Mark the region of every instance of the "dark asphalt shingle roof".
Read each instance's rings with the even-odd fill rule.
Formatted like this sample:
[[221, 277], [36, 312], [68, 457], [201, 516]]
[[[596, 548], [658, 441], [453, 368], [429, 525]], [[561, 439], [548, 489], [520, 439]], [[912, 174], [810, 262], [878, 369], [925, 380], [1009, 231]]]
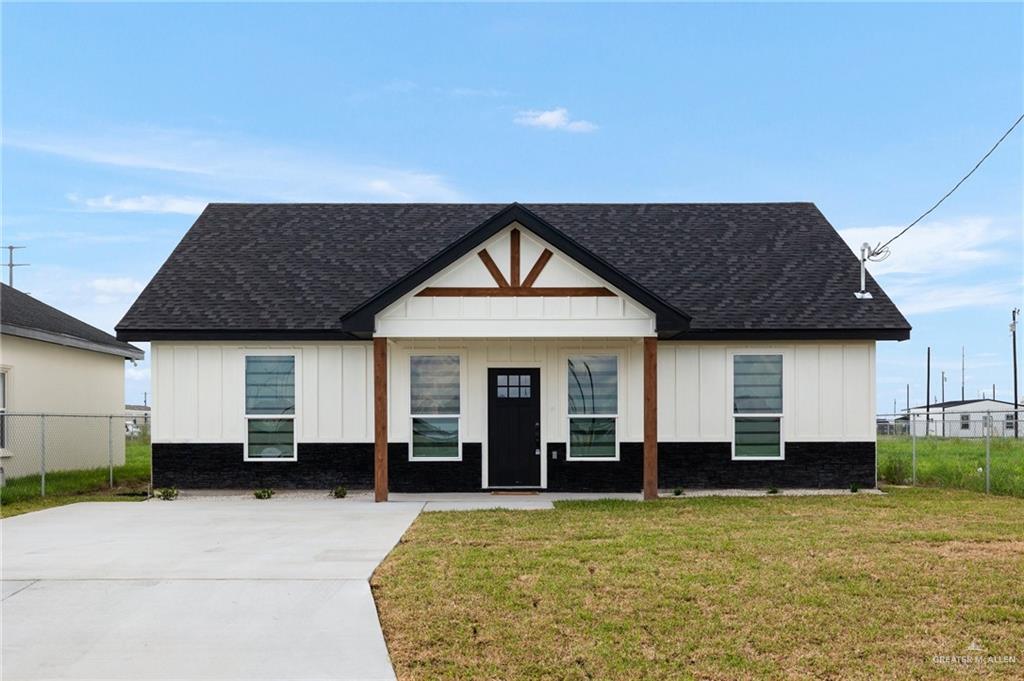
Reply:
[[121, 341], [107, 333], [53, 307], [17, 289], [0, 283], [0, 332], [16, 335], [24, 335], [22, 329], [52, 336], [53, 342], [66, 341], [66, 344], [79, 347], [89, 344], [102, 347], [112, 354], [123, 354], [127, 358], [142, 359], [142, 350]]
[[[506, 207], [501, 204], [210, 204], [117, 326], [118, 332], [222, 330], [335, 330], [340, 318]], [[848, 330], [906, 330], [911, 327], [873, 279], [867, 284], [875, 299], [857, 301], [852, 294], [859, 285], [859, 260], [812, 203], [754, 203], [750, 204], [526, 204], [526, 208], [692, 319], [691, 331]]]

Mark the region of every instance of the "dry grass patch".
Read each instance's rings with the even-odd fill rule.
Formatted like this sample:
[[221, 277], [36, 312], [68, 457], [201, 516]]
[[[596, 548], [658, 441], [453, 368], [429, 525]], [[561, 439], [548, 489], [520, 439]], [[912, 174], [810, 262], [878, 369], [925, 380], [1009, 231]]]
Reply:
[[1024, 504], [1023, 500], [952, 491], [911, 489], [884, 496], [671, 499], [652, 503], [617, 501], [559, 503], [555, 511], [423, 513], [374, 576], [372, 584], [395, 669], [402, 679], [464, 678], [621, 679], [652, 678], [868, 678], [891, 677], [945, 678], [957, 670], [933, 661], [933, 656], [961, 654], [975, 640], [991, 655], [1015, 655], [1018, 662], [974, 671], [1024, 676]]

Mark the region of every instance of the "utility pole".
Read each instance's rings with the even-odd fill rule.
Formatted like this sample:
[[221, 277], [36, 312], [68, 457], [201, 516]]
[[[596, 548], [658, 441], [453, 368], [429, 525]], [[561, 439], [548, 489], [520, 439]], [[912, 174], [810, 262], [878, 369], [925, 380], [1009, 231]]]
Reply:
[[17, 246], [9, 245], [5, 247], [8, 251], [8, 263], [5, 264], [8, 268], [8, 286], [14, 287], [13, 282], [14, 268], [17, 267], [28, 266], [30, 263], [14, 263], [14, 250], [27, 248], [23, 246]]
[[909, 417], [910, 411], [910, 387], [909, 382], [906, 386], [906, 410]]
[[1016, 331], [1017, 323], [1017, 319], [1020, 313], [1020, 308], [1014, 308], [1011, 313], [1011, 323], [1010, 328], [1012, 339], [1013, 365], [1013, 383], [1014, 435], [1015, 439], [1019, 437], [1019, 427], [1020, 413], [1018, 409], [1019, 402], [1018, 391], [1017, 345]]
[[966, 347], [962, 346], [962, 357], [961, 380], [961, 401], [965, 401], [965, 348]]
[[931, 349], [929, 345], [927, 348], [926, 371], [927, 372], [926, 379], [926, 430], [925, 435], [928, 435], [930, 428], [930, 406], [932, 399], [930, 389], [930, 377], [931, 355]]
[[944, 391], [946, 380], [946, 373], [943, 369], [941, 373], [941, 407], [942, 429], [942, 435], [944, 438], [946, 434], [945, 411], [945, 396]]
[[147, 400], [148, 396], [148, 392], [145, 392], [144, 390], [144, 396], [143, 405], [146, 406], [148, 405]]

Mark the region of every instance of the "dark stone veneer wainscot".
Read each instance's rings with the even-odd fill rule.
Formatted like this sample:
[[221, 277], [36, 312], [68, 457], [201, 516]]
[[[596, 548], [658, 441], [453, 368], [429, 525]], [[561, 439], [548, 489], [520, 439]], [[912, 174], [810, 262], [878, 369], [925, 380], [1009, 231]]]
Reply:
[[[784, 461], [732, 461], [730, 442], [713, 443], [659, 443], [659, 485], [660, 489], [685, 488], [846, 488], [853, 484], [867, 489], [875, 486], [875, 442], [787, 442]], [[258, 487], [327, 489], [341, 484], [353, 489], [370, 489], [373, 485], [373, 443], [330, 444], [299, 443], [297, 462], [244, 462], [241, 443], [213, 444], [178, 444], [154, 443], [152, 447], [154, 487], [253, 489]], [[643, 443], [620, 443], [619, 461], [565, 461], [566, 443], [548, 443], [548, 492], [639, 492], [642, 486]], [[408, 461], [408, 444], [389, 443], [389, 490], [396, 492], [480, 492], [482, 444], [464, 442], [462, 461]]]
[[847, 488], [854, 484], [863, 488], [873, 488], [876, 484], [875, 442], [786, 442], [785, 447], [785, 459], [781, 461], [756, 460], [752, 461], [731, 460], [731, 443], [719, 443], [659, 443], [659, 487], [664, 490], [676, 487], [691, 488]]
[[328, 489], [341, 485], [355, 489], [373, 487], [374, 447], [373, 443], [348, 443], [342, 444], [298, 443], [297, 461], [244, 461], [242, 443], [204, 444], [153, 443], [152, 447], [153, 487], [176, 487], [186, 489], [252, 489], [263, 487], [282, 489]]

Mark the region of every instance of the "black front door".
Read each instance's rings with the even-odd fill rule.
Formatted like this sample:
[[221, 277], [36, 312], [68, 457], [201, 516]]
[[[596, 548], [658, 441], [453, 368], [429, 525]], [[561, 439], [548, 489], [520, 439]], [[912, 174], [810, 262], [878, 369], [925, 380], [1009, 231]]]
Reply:
[[490, 487], [536, 487], [540, 485], [541, 448], [540, 431], [540, 400], [539, 369], [492, 369], [488, 370], [488, 482]]

